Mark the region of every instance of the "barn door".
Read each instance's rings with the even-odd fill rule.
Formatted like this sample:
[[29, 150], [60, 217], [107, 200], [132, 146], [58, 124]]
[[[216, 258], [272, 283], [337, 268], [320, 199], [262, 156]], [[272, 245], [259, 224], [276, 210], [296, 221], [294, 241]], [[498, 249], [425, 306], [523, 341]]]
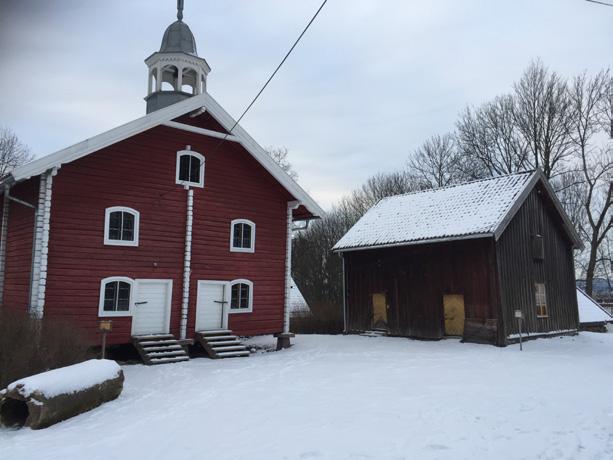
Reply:
[[378, 329], [387, 329], [388, 327], [387, 320], [388, 322], [387, 313], [387, 302], [386, 293], [373, 293], [372, 297], [373, 319], [373, 328]]
[[454, 336], [463, 336], [465, 315], [464, 302], [464, 295], [444, 295], [443, 301], [444, 307], [445, 331], [445, 335]]

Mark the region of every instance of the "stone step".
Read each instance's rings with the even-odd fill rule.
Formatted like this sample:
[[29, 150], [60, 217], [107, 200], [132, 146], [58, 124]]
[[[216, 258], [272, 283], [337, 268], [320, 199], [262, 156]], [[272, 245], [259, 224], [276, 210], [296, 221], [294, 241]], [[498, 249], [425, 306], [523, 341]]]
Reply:
[[203, 337], [203, 338], [212, 343], [220, 341], [235, 340], [239, 337], [232, 335], [221, 335], [219, 336]]
[[219, 329], [215, 330], [211, 330], [199, 331], [197, 333], [201, 334], [201, 335], [206, 337], [220, 335], [224, 335], [232, 334], [232, 331], [227, 329]]
[[150, 359], [150, 363], [153, 364], [159, 364], [174, 363], [187, 361], [189, 360], [189, 356], [184, 356], [180, 357], [172, 357], [158, 358], [154, 358]]
[[223, 352], [217, 353], [217, 357], [221, 358], [236, 357], [249, 356], [250, 352], [246, 350], [245, 351], [241, 351]]
[[186, 352], [183, 350], [169, 350], [165, 351], [161, 351], [149, 353], [146, 354], [151, 358], [155, 357], [159, 357], [182, 356], [187, 356]]
[[226, 346], [217, 346], [211, 348], [217, 353], [221, 352], [230, 351], [238, 351], [247, 350], [246, 346], [242, 344], [238, 344], [240, 345]]
[[158, 351], [173, 350], [183, 350], [183, 348], [177, 343], [178, 344], [174, 344], [165, 346], [156, 346], [142, 347], [149, 353]]
[[174, 336], [170, 334], [151, 334], [147, 335], [141, 335], [133, 336], [133, 339], [141, 341], [146, 340], [172, 339], [175, 340]]

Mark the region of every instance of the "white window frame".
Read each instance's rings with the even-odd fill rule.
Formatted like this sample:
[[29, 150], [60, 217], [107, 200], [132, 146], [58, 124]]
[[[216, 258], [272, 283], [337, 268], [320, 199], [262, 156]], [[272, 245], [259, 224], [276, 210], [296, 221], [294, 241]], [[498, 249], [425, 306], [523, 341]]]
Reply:
[[[256, 224], [250, 220], [240, 218], [242, 219], [235, 219], [231, 221], [230, 242], [230, 251], [232, 252], [255, 253], [255, 248]], [[236, 224], [246, 224], [251, 226], [251, 248], [246, 248], [238, 247], [234, 246], [234, 229]]]
[[[104, 245], [137, 247], [139, 244], [139, 227], [140, 215], [139, 211], [129, 207], [121, 206], [115, 206], [106, 208], [105, 213], [104, 238]], [[134, 241], [116, 240], [109, 238], [110, 216], [112, 212], [126, 212], [132, 214], [134, 217]]]
[[[228, 311], [230, 314], [253, 313], [253, 287], [254, 285], [252, 281], [245, 279], [235, 279], [229, 283], [229, 302]], [[244, 309], [238, 309], [240, 308], [232, 309], [232, 287], [236, 284], [247, 284], [249, 287], [249, 291], [248, 308]]]
[[[133, 299], [135, 285], [135, 281], [129, 277], [119, 276], [113, 276], [102, 279], [100, 285], [99, 304], [99, 308], [98, 317], [123, 317], [132, 315]], [[130, 286], [129, 309], [126, 311], [104, 311], [104, 296], [106, 284], [110, 282], [118, 282], [125, 282], [131, 285]]]
[[[187, 149], [185, 150], [181, 150], [177, 152], [176, 163], [176, 184], [187, 186], [203, 188], [204, 186], [205, 159], [203, 155], [194, 151]], [[179, 179], [180, 169], [180, 158], [187, 155], [197, 157], [201, 162], [201, 167], [199, 173], [199, 182], [184, 181]]]
[[[535, 296], [536, 314], [537, 318], [549, 318], [549, 306], [547, 302], [547, 298], [546, 283], [542, 282], [536, 282], [535, 285]], [[545, 308], [545, 315], [539, 314], [539, 308], [542, 304]], [[539, 287], [542, 286], [542, 292], [539, 292]], [[544, 303], [538, 303], [542, 301]]]

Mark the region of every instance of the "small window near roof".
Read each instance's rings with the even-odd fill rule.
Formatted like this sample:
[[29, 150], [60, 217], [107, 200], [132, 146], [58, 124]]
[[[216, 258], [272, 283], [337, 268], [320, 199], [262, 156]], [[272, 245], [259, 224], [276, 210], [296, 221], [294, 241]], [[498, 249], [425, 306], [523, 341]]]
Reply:
[[204, 181], [205, 159], [201, 154], [188, 150], [183, 150], [178, 152], [177, 153], [176, 176], [176, 183], [182, 185], [198, 187], [204, 187]]
[[131, 296], [132, 292], [133, 280], [126, 277], [110, 277], [102, 280], [100, 289], [99, 316], [126, 316], [130, 314]]
[[131, 208], [118, 206], [107, 208], [105, 212], [105, 227], [104, 244], [108, 245], [131, 246], [138, 246], [139, 234], [139, 212]]
[[233, 252], [255, 252], [255, 223], [246, 219], [236, 219], [231, 222], [230, 249]]
[[248, 280], [240, 279], [242, 280], [236, 280], [231, 283], [231, 291], [230, 312], [235, 313], [239, 313], [252, 312], [253, 287], [253, 283]]
[[536, 283], [535, 286], [536, 308], [537, 318], [544, 318], [548, 316], [546, 293], [545, 283]]

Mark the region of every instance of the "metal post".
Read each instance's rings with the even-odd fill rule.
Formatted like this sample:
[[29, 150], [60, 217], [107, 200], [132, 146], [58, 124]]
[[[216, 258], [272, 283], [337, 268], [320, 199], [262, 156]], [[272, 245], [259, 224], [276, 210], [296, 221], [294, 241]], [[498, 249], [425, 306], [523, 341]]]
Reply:
[[105, 359], [106, 341], [106, 337], [107, 333], [105, 330], [102, 335], [102, 354], [101, 359]]
[[520, 351], [523, 351], [522, 334], [522, 317], [521, 317], [518, 319], [519, 323], [519, 335]]

